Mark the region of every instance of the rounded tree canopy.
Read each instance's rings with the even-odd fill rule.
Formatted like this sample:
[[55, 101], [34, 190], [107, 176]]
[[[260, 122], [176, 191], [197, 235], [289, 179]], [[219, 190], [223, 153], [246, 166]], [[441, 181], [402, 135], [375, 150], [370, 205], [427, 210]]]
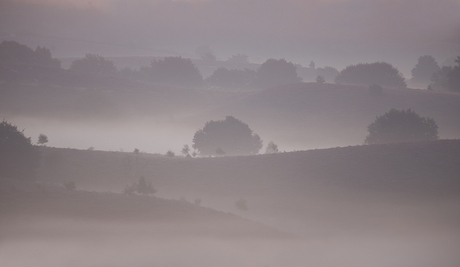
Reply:
[[197, 131], [194, 136], [193, 141], [193, 148], [199, 151], [199, 155], [216, 155], [219, 148], [226, 153], [224, 155], [238, 155], [257, 154], [262, 147], [262, 141], [258, 135], [253, 133], [247, 124], [231, 116], [227, 116], [225, 120], [214, 121], [210, 121], [205, 124], [204, 128]]
[[391, 109], [390, 111], [381, 116], [378, 116], [375, 121], [368, 126], [368, 130], [369, 134], [364, 141], [365, 144], [376, 144], [398, 142], [420, 141], [429, 140], [434, 140], [438, 139], [438, 127], [435, 121], [431, 118], [422, 117], [410, 109], [406, 110], [401, 110]]
[[267, 59], [259, 68], [257, 72], [257, 78], [259, 86], [264, 88], [282, 85], [292, 83], [298, 83], [302, 81], [302, 79], [298, 77], [296, 67], [292, 62], [288, 62], [284, 59]]
[[430, 79], [432, 75], [440, 70], [440, 68], [438, 64], [432, 56], [426, 55], [424, 56], [419, 57], [418, 62], [415, 66], [411, 71], [412, 76], [412, 80], [418, 82], [430, 82]]
[[385, 62], [376, 62], [374, 63], [367, 63], [365, 64], [361, 63], [357, 65], [352, 65], [348, 66], [336, 77], [335, 82], [339, 83], [361, 85], [365, 85], [378, 84], [382, 86], [395, 87], [406, 87], [405, 79], [401, 73], [394, 67], [390, 64]]
[[0, 177], [15, 178], [30, 180], [35, 178], [35, 172], [39, 165], [40, 155], [36, 147], [32, 145], [30, 138], [25, 137], [22, 131], [19, 131], [16, 126], [13, 125], [4, 120], [0, 124]]

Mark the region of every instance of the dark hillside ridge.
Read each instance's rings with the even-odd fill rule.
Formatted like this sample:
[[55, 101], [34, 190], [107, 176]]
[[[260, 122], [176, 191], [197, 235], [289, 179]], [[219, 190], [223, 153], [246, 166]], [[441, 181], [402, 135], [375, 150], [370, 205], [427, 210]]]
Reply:
[[458, 194], [460, 190], [460, 140], [441, 140], [437, 141], [356, 146], [264, 155], [209, 158], [188, 158], [178, 157], [170, 158], [158, 155], [114, 152], [90, 151], [41, 147], [43, 158], [43, 163], [38, 175], [41, 181], [62, 183], [63, 181], [74, 180], [79, 188], [94, 188], [100, 190], [114, 190], [120, 192], [125, 185], [136, 180], [142, 175], [151, 180], [154, 186], [160, 190], [178, 190], [208, 194], [235, 195], [266, 195], [297, 194], [302, 195], [318, 186], [336, 186], [359, 190], [424, 193], [431, 194]]

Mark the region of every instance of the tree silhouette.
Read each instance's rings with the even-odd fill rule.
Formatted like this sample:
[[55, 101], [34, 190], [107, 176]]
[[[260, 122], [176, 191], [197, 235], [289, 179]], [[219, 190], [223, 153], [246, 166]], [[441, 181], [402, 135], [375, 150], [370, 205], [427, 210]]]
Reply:
[[58, 69], [60, 69], [61, 62], [58, 59], [52, 58], [50, 50], [47, 48], [38, 46], [35, 51], [25, 45], [20, 44], [14, 41], [3, 41], [0, 45], [0, 65], [25, 64], [23, 65], [35, 66], [48, 67]]
[[180, 57], [166, 57], [161, 60], [153, 60], [150, 69], [144, 69], [144, 71], [147, 71], [150, 79], [154, 82], [159, 83], [177, 86], [192, 87], [202, 86], [203, 79], [197, 67], [193, 64], [191, 60]]
[[272, 141], [270, 141], [267, 146], [266, 149], [265, 154], [269, 154], [278, 153], [278, 146]]
[[0, 177], [15, 178], [27, 180], [31, 180], [35, 178], [37, 169], [39, 166], [40, 154], [36, 147], [32, 145], [30, 138], [26, 138], [23, 133], [24, 132], [18, 130], [17, 127], [4, 120], [0, 124]]
[[295, 65], [291, 62], [288, 62], [284, 59], [267, 59], [259, 68], [257, 72], [257, 82], [260, 87], [265, 88], [277, 86], [285, 84], [293, 83], [297, 83], [301, 82], [301, 78], [298, 77]]
[[86, 54], [85, 58], [74, 60], [71, 65], [69, 70], [73, 71], [87, 74], [102, 75], [108, 75], [116, 73], [117, 70], [113, 61], [108, 60], [101, 56], [94, 54]]
[[38, 139], [37, 144], [42, 145], [46, 144], [47, 142], [48, 144], [48, 138], [47, 136], [43, 134], [39, 134], [39, 135]]
[[141, 175], [137, 184], [137, 193], [145, 195], [148, 195], [156, 193], [157, 191], [152, 185], [150, 181], [146, 181], [146, 179], [142, 176]]
[[420, 56], [417, 63], [411, 72], [412, 74], [412, 78], [411, 80], [415, 82], [426, 83], [430, 82], [430, 79], [434, 73], [438, 72], [441, 69], [436, 61], [432, 56], [426, 55], [421, 57]]
[[190, 149], [188, 145], [186, 144], [185, 144], [181, 151], [184, 156], [189, 156]]
[[193, 148], [199, 151], [199, 155], [216, 155], [219, 147], [227, 155], [233, 155], [256, 154], [258, 153], [262, 146], [262, 141], [258, 135], [253, 133], [248, 125], [231, 116], [227, 116], [225, 120], [215, 121], [210, 121], [205, 124], [204, 128], [197, 131], [193, 138]]
[[335, 80], [336, 83], [352, 84], [357, 85], [363, 85], [378, 84], [382, 86], [395, 87], [406, 87], [405, 79], [402, 75], [398, 70], [388, 63], [382, 62], [375, 62], [377, 63], [365, 64], [351, 65], [342, 70]]
[[406, 110], [401, 110], [391, 109], [390, 111], [381, 116], [378, 116], [375, 121], [368, 126], [368, 131], [369, 133], [364, 142], [366, 144], [376, 144], [398, 142], [418, 141], [429, 140], [434, 140], [438, 139], [438, 127], [435, 121], [431, 118], [422, 117], [410, 109]]

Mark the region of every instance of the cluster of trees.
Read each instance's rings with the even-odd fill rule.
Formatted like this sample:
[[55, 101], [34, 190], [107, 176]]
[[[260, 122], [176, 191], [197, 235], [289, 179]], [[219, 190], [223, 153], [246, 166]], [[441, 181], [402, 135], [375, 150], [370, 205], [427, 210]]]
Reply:
[[456, 66], [444, 66], [437, 71], [438, 72], [433, 73], [430, 79], [431, 83], [428, 89], [441, 90], [446, 90], [456, 92], [460, 92], [460, 55], [455, 60]]
[[421, 85], [427, 86], [427, 90], [445, 90], [449, 91], [460, 92], [460, 57], [457, 57], [454, 61], [453, 59], [454, 66], [442, 66], [441, 68], [435, 58], [429, 55], [425, 55], [418, 58], [418, 62], [412, 70], [412, 77], [411, 82]]
[[[258, 89], [262, 89], [292, 83], [298, 83], [303, 80], [297, 75], [297, 67], [292, 62], [288, 62], [284, 59], [268, 59], [256, 70], [243, 69], [245, 70], [235, 69], [229, 70], [225, 68], [219, 68], [209, 77], [205, 81], [207, 86], [211, 88], [224, 89], [237, 89], [241, 90]], [[243, 56], [235, 56], [230, 59], [234, 61]]]
[[0, 65], [6, 66], [17, 65], [26, 65], [31, 67], [38, 66], [59, 69], [61, 68], [61, 62], [57, 59], [53, 58], [49, 49], [44, 47], [39, 46], [34, 50], [25, 45], [20, 44], [14, 41], [4, 41], [0, 43]]

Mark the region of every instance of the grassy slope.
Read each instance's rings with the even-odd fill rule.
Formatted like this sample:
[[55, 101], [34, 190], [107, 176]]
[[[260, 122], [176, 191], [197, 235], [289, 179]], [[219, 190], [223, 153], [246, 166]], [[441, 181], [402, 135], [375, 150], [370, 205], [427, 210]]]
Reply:
[[289, 237], [288, 235], [270, 227], [244, 219], [233, 214], [221, 212], [193, 204], [183, 200], [170, 200], [153, 197], [134, 195], [124, 195], [120, 193], [103, 193], [84, 191], [67, 191], [58, 187], [41, 184], [12, 182], [3, 180], [0, 184], [0, 222], [6, 227], [13, 227], [16, 223], [24, 224], [38, 222], [42, 220], [48, 221], [53, 220], [58, 222], [64, 220], [83, 221], [92, 221], [101, 223], [142, 224], [150, 224], [156, 227], [155, 234], [178, 235], [200, 235], [216, 237], [235, 237], [239, 236], [273, 238]]
[[134, 181], [141, 175], [151, 179], [156, 187], [162, 188], [220, 194], [270, 194], [282, 192], [288, 194], [302, 194], [306, 188], [312, 185], [342, 186], [356, 190], [397, 191], [406, 192], [413, 191], [437, 193], [446, 192], [458, 193], [460, 182], [458, 175], [460, 171], [460, 140], [439, 140], [441, 141], [346, 147], [273, 154], [269, 155], [190, 159], [181, 157], [171, 158], [158, 155], [64, 149], [41, 147], [43, 159], [39, 174], [40, 180], [51, 182], [75, 181], [80, 188], [120, 191], [127, 183]]

